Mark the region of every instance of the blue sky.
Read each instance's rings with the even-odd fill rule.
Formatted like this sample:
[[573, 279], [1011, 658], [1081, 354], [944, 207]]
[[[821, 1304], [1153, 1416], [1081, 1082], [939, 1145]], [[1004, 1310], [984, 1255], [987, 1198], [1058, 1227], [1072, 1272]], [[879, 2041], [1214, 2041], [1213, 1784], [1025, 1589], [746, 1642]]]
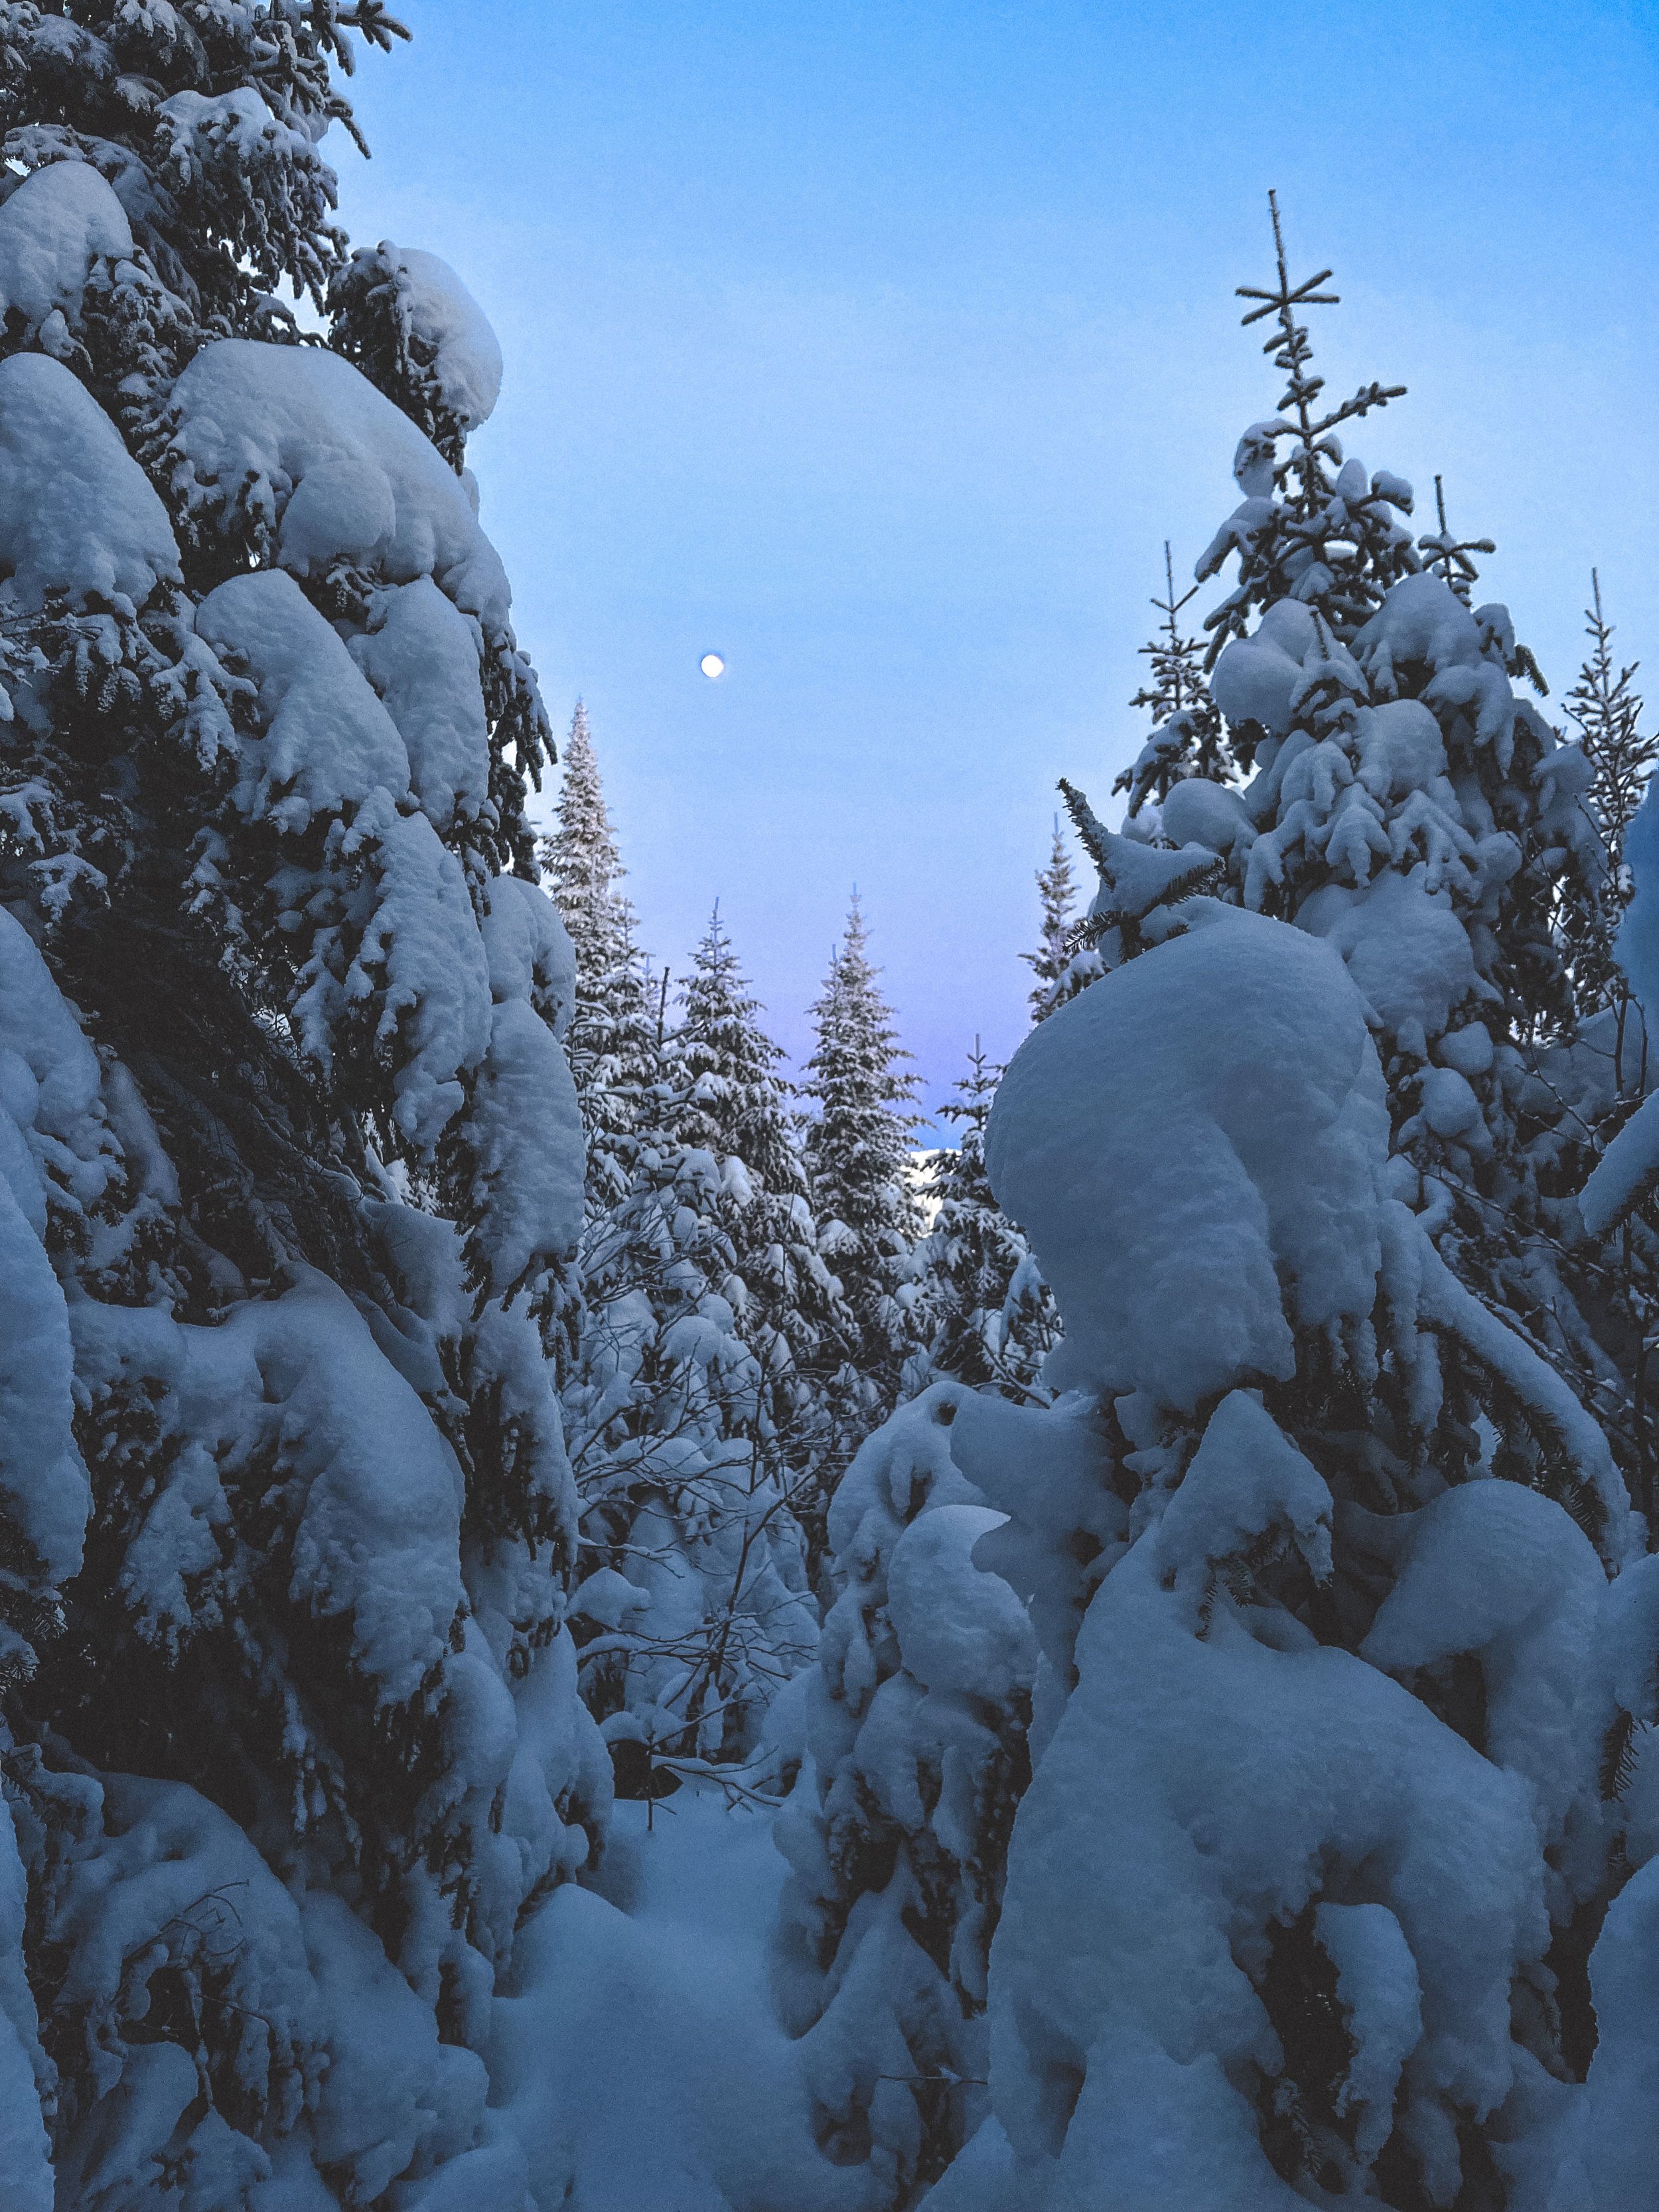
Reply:
[[[1352, 444], [1428, 493], [1442, 471], [1459, 531], [1498, 540], [1482, 589], [1508, 601], [1559, 694], [1571, 682], [1593, 562], [1628, 656], [1646, 660], [1659, 698], [1659, 0], [1483, 1], [1125, 6], [1110, 0], [401, 0], [415, 44], [364, 62], [353, 94], [375, 159], [331, 142], [352, 235], [429, 247], [453, 261], [492, 315], [508, 362], [501, 407], [472, 446], [488, 526], [514, 577], [518, 623], [558, 722], [586, 696], [649, 949], [678, 964], [716, 896], [781, 1039], [794, 1051], [854, 883], [907, 1039], [933, 1097], [949, 1085], [975, 1033], [1005, 1057], [1023, 1031], [1034, 891], [1062, 772], [1102, 803], [1142, 733], [1128, 708], [1166, 535], [1185, 570], [1237, 498], [1227, 471], [1237, 435], [1278, 393], [1232, 292], [1270, 270], [1265, 192], [1279, 188], [1297, 274], [1332, 263], [1344, 301], [1315, 325], [1320, 365], [1337, 390], [1376, 377], [1411, 389]], [[716, 685], [696, 665], [711, 647], [729, 661]]]

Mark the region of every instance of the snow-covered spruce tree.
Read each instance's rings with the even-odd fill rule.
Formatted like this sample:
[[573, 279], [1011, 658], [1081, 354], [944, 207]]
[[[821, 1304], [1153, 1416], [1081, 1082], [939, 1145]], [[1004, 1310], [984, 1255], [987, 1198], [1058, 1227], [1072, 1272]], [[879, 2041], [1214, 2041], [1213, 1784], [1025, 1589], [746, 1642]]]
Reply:
[[933, 1154], [927, 1191], [937, 1206], [931, 1228], [919, 1248], [929, 1370], [976, 1389], [989, 1388], [1021, 1401], [1040, 1399], [1038, 1378], [1043, 1361], [1059, 1336], [1053, 1301], [1019, 1229], [1002, 1214], [993, 1194], [984, 1164], [983, 1135], [1002, 1070], [990, 1064], [976, 1040], [954, 1098], [939, 1110], [957, 1127], [957, 1143]]
[[654, 1112], [647, 1095], [660, 1078], [660, 1008], [637, 937], [637, 917], [619, 886], [626, 874], [607, 809], [585, 705], [578, 702], [566, 743], [555, 831], [539, 842], [539, 856], [545, 880], [575, 947], [576, 1000], [567, 1048], [581, 1105], [587, 1147], [589, 1216], [602, 1212], [623, 1200], [633, 1181], [639, 1128]]
[[917, 1080], [905, 1067], [891, 1010], [881, 997], [860, 903], [854, 894], [842, 943], [835, 949], [823, 994], [811, 1009], [817, 1040], [800, 1091], [817, 1105], [804, 1127], [804, 1152], [822, 1251], [840, 1282], [855, 1331], [856, 1349], [825, 1387], [834, 1432], [832, 1455], [842, 1464], [899, 1400], [923, 1342], [912, 1249], [923, 1224], [909, 1170]]
[[973, 1546], [1000, 1522], [951, 1462], [951, 1426], [973, 1394], [944, 1381], [900, 1408], [860, 1449], [836, 1493], [829, 1516], [836, 1589], [816, 1664], [806, 1675], [806, 1765], [777, 1823], [776, 1838], [792, 1868], [773, 1942], [773, 1992], [783, 2025], [798, 2039], [820, 2143], [838, 2163], [867, 2165], [875, 2204], [906, 2207], [942, 2172], [985, 2115], [987, 1962], [1000, 1905], [1009, 1826], [1028, 1777], [1026, 1737], [1036, 1642], [1024, 1609], [1004, 1581], [975, 1567]]
[[[1564, 704], [1594, 774], [1582, 801], [1594, 824], [1597, 842], [1582, 882], [1566, 884], [1562, 923], [1580, 1024], [1605, 1007], [1631, 1007], [1628, 983], [1615, 957], [1614, 945], [1632, 890], [1624, 855], [1626, 836], [1659, 754], [1659, 738], [1644, 731], [1644, 704], [1634, 684], [1638, 664], [1619, 666], [1612, 652], [1613, 629], [1603, 607], [1598, 572], [1592, 571], [1592, 605], [1584, 614], [1589, 651]], [[1640, 1084], [1641, 1073], [1633, 1067], [1630, 1088]]]
[[[1115, 780], [1114, 792], [1128, 793], [1127, 815], [1133, 817], [1149, 798], [1161, 805], [1173, 783], [1194, 775], [1219, 783], [1230, 781], [1237, 762], [1206, 681], [1204, 641], [1184, 635], [1180, 617], [1201, 587], [1196, 583], [1177, 596], [1169, 543], [1165, 540], [1166, 596], [1151, 603], [1164, 619], [1155, 637], [1139, 649], [1152, 663], [1152, 681], [1137, 691], [1129, 704], [1151, 714], [1154, 731], [1135, 762]], [[1248, 767], [1248, 754], [1236, 764]]]
[[1109, 945], [1109, 973], [1031, 1033], [1000, 1085], [986, 1148], [999, 1197], [1026, 1224], [1066, 1325], [1048, 1378], [1067, 1394], [1047, 1413], [965, 1395], [946, 1433], [953, 1468], [1009, 1520], [973, 1548], [1027, 1601], [1041, 1647], [1030, 1742], [1035, 1776], [1016, 1815], [988, 1984], [993, 2119], [938, 2191], [939, 2207], [1012, 2200], [1045, 2212], [1085, 2203], [1283, 2207], [1369, 2196], [1400, 2209], [1543, 2203], [1595, 2033], [1583, 1965], [1606, 1887], [1611, 1828], [1596, 1770], [1619, 1696], [1606, 1573], [1627, 1551], [1629, 1510], [1601, 1435], [1548, 1364], [1456, 1280], [1418, 1215], [1390, 1194], [1388, 1103], [1366, 1006], [1335, 949], [1310, 933], [1210, 898], [1131, 890], [1163, 854], [1102, 832], [1119, 911], [1141, 910]]
[[[1594, 1719], [1601, 1728], [1603, 1785], [1611, 1797], [1615, 1874], [1630, 1875], [1610, 1905], [1589, 1966], [1599, 2038], [1583, 2093], [1565, 2117], [1555, 2203], [1590, 2206], [1639, 2201], [1650, 2189], [1657, 2142], [1650, 2088], [1659, 2057], [1651, 1994], [1659, 1969], [1659, 1557], [1649, 1556], [1627, 1567], [1609, 1592], [1601, 1629], [1607, 1669]], [[1622, 1234], [1629, 1270], [1633, 1229], [1642, 1232], [1634, 1255], [1649, 1284], [1659, 1238], [1653, 1195], [1659, 1184], [1659, 1109], [1650, 1094], [1613, 1138], [1582, 1194], [1583, 1217], [1598, 1239]], [[1620, 839], [1620, 862], [1631, 895], [1616, 947], [1622, 983], [1629, 989], [1632, 1022], [1659, 1007], [1659, 932], [1655, 926], [1659, 878], [1659, 811], [1650, 787]]]
[[540, 1330], [580, 1224], [580, 1124], [557, 1035], [573, 997], [569, 942], [532, 879], [523, 788], [547, 749], [535, 684], [513, 642], [506, 580], [453, 468], [349, 361], [296, 333], [267, 292], [283, 277], [319, 301], [344, 254], [318, 141], [347, 110], [333, 81], [356, 30], [383, 46], [395, 27], [374, 3], [100, 5], [7, 8], [0, 64], [0, 641], [9, 703], [0, 732], [0, 2166], [8, 2202], [32, 2211], [173, 2196], [207, 2212], [245, 2205], [275, 2171], [288, 2203], [425, 2202], [459, 2187], [518, 2212], [525, 2163], [486, 2103], [493, 1994], [524, 1914], [588, 1857], [610, 1789], [561, 1620], [574, 1544], [574, 1499]]
[[1035, 981], [1028, 996], [1034, 1020], [1042, 1020], [1056, 1000], [1055, 992], [1073, 956], [1070, 938], [1075, 913], [1077, 890], [1070, 854], [1056, 815], [1054, 821], [1052, 845], [1048, 866], [1037, 871], [1036, 879], [1041, 907], [1038, 950], [1019, 956], [1033, 972]]
[[1573, 982], [1557, 923], [1564, 885], [1598, 862], [1595, 828], [1581, 801], [1593, 773], [1581, 746], [1564, 744], [1514, 680], [1542, 681], [1501, 605], [1469, 606], [1478, 544], [1441, 526], [1414, 548], [1398, 518], [1412, 507], [1410, 486], [1343, 455], [1336, 428], [1398, 393], [1372, 383], [1340, 407], [1322, 411], [1302, 307], [1335, 296], [1289, 276], [1275, 208], [1276, 284], [1242, 289], [1276, 325], [1270, 346], [1287, 380], [1278, 415], [1249, 428], [1234, 468], [1245, 497], [1198, 565], [1206, 577], [1237, 554], [1236, 584], [1207, 621], [1216, 641], [1211, 691], [1255, 769], [1242, 790], [1196, 776], [1171, 786], [1156, 816], [1162, 843], [1209, 851], [1226, 864], [1231, 898], [1311, 931], [1336, 946], [1377, 1018], [1401, 1194], [1424, 1215], [1454, 1272], [1518, 1324], [1607, 1416], [1617, 1416], [1623, 1386], [1565, 1281], [1558, 1249], [1577, 1230], [1570, 1192], [1552, 1186], [1563, 1102], [1535, 1071], [1539, 1053], [1573, 1033]]
[[777, 1072], [783, 1053], [761, 1026], [762, 1007], [752, 996], [716, 908], [680, 994], [681, 1021], [667, 1045], [667, 1071], [679, 1140], [712, 1154], [720, 1170], [720, 1218], [732, 1248], [734, 1298], [742, 1330], [762, 1368], [762, 1437], [780, 1488], [792, 1493], [803, 1483], [816, 1491], [818, 1470], [830, 1444], [823, 1386], [856, 1349], [853, 1323], [837, 1279], [821, 1255], [792, 1087]]

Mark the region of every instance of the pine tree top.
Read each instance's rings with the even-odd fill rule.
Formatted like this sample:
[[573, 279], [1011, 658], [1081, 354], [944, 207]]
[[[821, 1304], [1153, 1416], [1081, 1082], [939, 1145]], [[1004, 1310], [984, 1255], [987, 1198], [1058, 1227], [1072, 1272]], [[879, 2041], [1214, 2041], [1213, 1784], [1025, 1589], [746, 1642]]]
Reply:
[[1032, 969], [1036, 981], [1029, 996], [1034, 1022], [1043, 1019], [1054, 1005], [1054, 990], [1069, 963], [1071, 936], [1077, 901], [1077, 884], [1070, 855], [1057, 814], [1054, 818], [1052, 843], [1048, 866], [1036, 872], [1036, 881], [1042, 907], [1038, 950], [1019, 956]]
[[763, 1007], [753, 996], [720, 917], [717, 902], [678, 996], [684, 1017], [668, 1045], [684, 1140], [737, 1160], [769, 1190], [782, 1195], [805, 1193], [805, 1176], [793, 1127], [789, 1086], [777, 1071], [784, 1052], [760, 1025]]
[[1167, 539], [1164, 545], [1166, 580], [1165, 595], [1150, 602], [1163, 618], [1154, 637], [1138, 649], [1152, 664], [1152, 681], [1137, 690], [1129, 705], [1152, 714], [1154, 732], [1134, 763], [1118, 775], [1112, 789], [1130, 795], [1126, 814], [1133, 816], [1149, 798], [1161, 805], [1175, 782], [1194, 775], [1220, 782], [1231, 779], [1235, 757], [1206, 679], [1204, 642], [1183, 634], [1180, 617], [1200, 588], [1196, 583], [1179, 595], [1175, 588], [1170, 547]]
[[1328, 267], [1299, 282], [1291, 282], [1276, 193], [1268, 193], [1277, 277], [1271, 286], [1239, 285], [1237, 296], [1255, 302], [1241, 319], [1247, 328], [1271, 316], [1276, 326], [1263, 348], [1286, 378], [1275, 415], [1247, 428], [1235, 453], [1233, 476], [1246, 498], [1213, 538], [1194, 569], [1200, 583], [1218, 573], [1231, 553], [1240, 555], [1236, 587], [1204, 623], [1213, 635], [1207, 658], [1212, 666], [1230, 637], [1245, 634], [1251, 612], [1287, 597], [1314, 608], [1342, 641], [1351, 638], [1376, 610], [1390, 584], [1421, 567], [1408, 531], [1395, 520], [1395, 510], [1409, 515], [1414, 501], [1411, 485], [1384, 471], [1370, 477], [1358, 459], [1345, 458], [1338, 430], [1404, 394], [1405, 388], [1371, 381], [1332, 409], [1319, 405], [1325, 380], [1315, 371], [1309, 329], [1297, 317], [1307, 307], [1340, 302], [1340, 295], [1322, 289], [1333, 273]]

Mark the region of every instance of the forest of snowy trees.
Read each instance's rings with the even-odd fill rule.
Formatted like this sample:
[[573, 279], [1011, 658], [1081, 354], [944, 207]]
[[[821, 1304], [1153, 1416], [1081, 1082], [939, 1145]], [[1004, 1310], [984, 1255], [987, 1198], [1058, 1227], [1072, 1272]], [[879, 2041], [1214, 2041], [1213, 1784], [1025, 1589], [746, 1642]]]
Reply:
[[1649, 1362], [1659, 1314], [1659, 1088], [1643, 1010], [1659, 1007], [1659, 744], [1593, 574], [1583, 667], [1558, 698], [1478, 570], [1494, 549], [1349, 447], [1384, 434], [1400, 387], [1329, 398], [1308, 325], [1331, 272], [1296, 278], [1273, 203], [1271, 281], [1240, 289], [1271, 374], [1231, 464], [1238, 500], [1190, 565], [1165, 545], [1118, 828], [1070, 780], [1034, 885], [1029, 1032], [1005, 1070], [974, 1039], [934, 1130], [854, 896], [791, 1073], [718, 904], [676, 973], [645, 948], [586, 709], [556, 740], [465, 458], [501, 386], [501, 349], [459, 276], [423, 250], [347, 241], [320, 150], [358, 52], [405, 35], [374, 0], [0, 0], [0, 2212], [1237, 2212], [1369, 2201], [1413, 2212], [1622, 2212], [1659, 2199], [1659, 1478]]

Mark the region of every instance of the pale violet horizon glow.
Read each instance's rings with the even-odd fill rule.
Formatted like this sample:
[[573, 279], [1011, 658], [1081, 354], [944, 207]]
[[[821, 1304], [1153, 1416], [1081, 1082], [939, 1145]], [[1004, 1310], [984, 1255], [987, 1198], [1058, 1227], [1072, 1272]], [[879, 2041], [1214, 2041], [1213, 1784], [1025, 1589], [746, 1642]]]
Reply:
[[[1375, 377], [1410, 389], [1352, 444], [1416, 483], [1424, 528], [1441, 471], [1455, 528], [1498, 541], [1481, 590], [1509, 603], [1560, 696], [1571, 683], [1594, 562], [1624, 648], [1659, 690], [1659, 449], [1653, 399], [1659, 245], [1655, 3], [1402, 0], [1382, 12], [1310, 0], [1288, 28], [1243, 1], [926, 0], [781, 10], [757, 0], [619, 0], [604, 9], [531, 0], [399, 0], [416, 43], [363, 63], [352, 93], [375, 159], [331, 139], [352, 236], [430, 248], [451, 260], [495, 322], [507, 363], [501, 407], [471, 442], [485, 524], [507, 561], [519, 626], [558, 722], [584, 697], [650, 950], [679, 971], [716, 901], [781, 1038], [795, 1055], [854, 880], [907, 1042], [936, 1101], [975, 1037], [1005, 1057], [1024, 1031], [1035, 895], [1063, 773], [1102, 809], [1142, 729], [1129, 708], [1167, 537], [1184, 572], [1237, 498], [1227, 471], [1240, 429], [1269, 412], [1279, 387], [1232, 295], [1269, 269], [1266, 190], [1278, 187], [1297, 273], [1334, 264], [1341, 307], [1314, 311], [1318, 364], [1337, 392]], [[711, 635], [741, 678], [698, 673]]]

